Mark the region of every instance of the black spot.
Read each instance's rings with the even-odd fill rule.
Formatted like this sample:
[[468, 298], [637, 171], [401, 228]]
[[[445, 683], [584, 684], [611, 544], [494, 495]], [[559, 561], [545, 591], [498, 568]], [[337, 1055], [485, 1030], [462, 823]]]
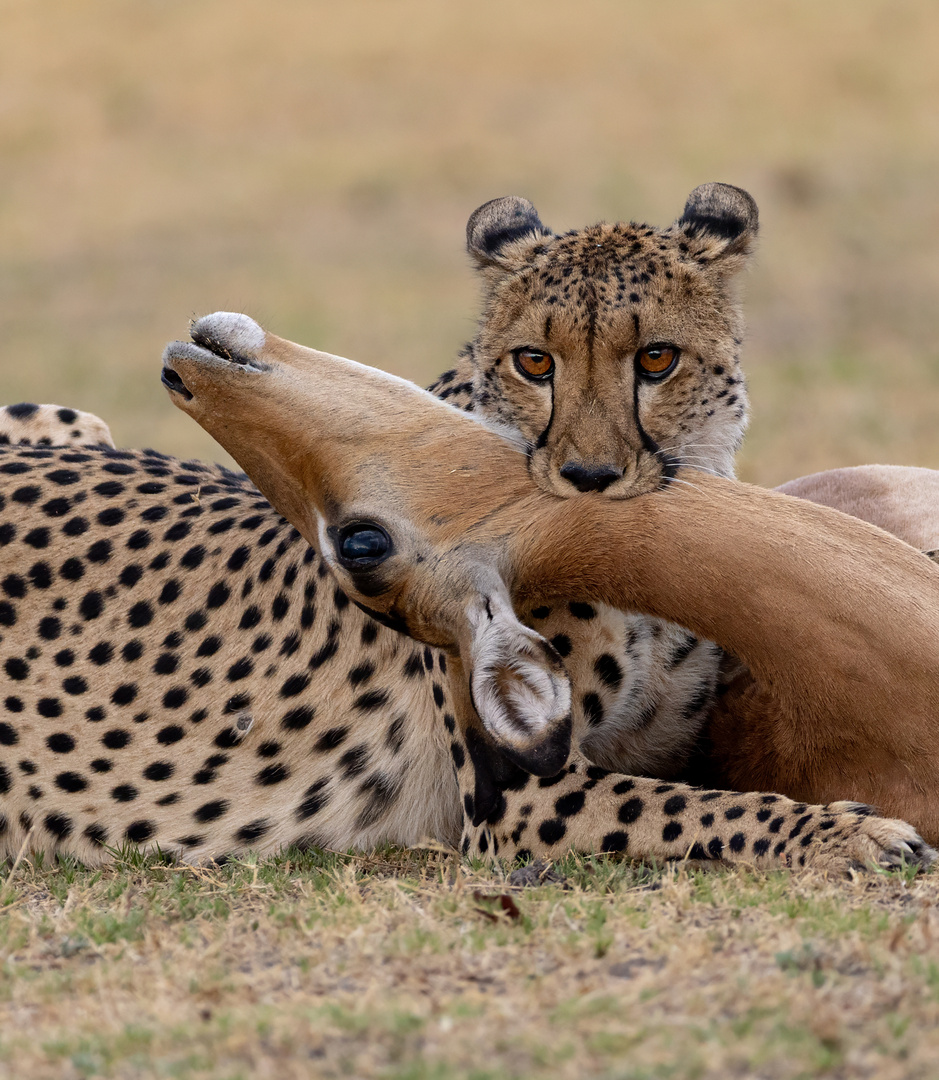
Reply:
[[617, 831], [606, 834], [601, 841], [600, 850], [601, 853], [615, 853], [627, 851], [628, 843], [628, 833], [621, 831]]
[[91, 662], [98, 666], [103, 666], [109, 663], [112, 659], [114, 650], [111, 644], [107, 642], [98, 642], [89, 652], [88, 657]]
[[551, 639], [551, 644], [557, 652], [562, 658], [566, 657], [572, 652], [572, 644], [570, 638], [564, 634], [559, 634]]
[[100, 824], [94, 823], [87, 826], [84, 830], [85, 837], [94, 844], [99, 846], [103, 846], [107, 843], [108, 835], [107, 830]]
[[128, 705], [136, 699], [138, 692], [138, 687], [134, 684], [121, 684], [113, 691], [110, 699], [113, 704], [120, 706]]
[[61, 732], [50, 735], [46, 740], [47, 745], [52, 752], [62, 754], [69, 753], [73, 751], [75, 747], [75, 739], [68, 733]]
[[33, 505], [41, 496], [41, 490], [39, 487], [30, 485], [16, 489], [12, 494], [11, 498], [16, 502], [26, 505]]
[[0, 745], [10, 746], [18, 744], [19, 736], [15, 729], [10, 725], [4, 722], [0, 722]]
[[65, 816], [60, 814], [48, 814], [44, 820], [44, 824], [47, 830], [59, 840], [63, 840], [71, 834], [73, 827], [71, 820]]
[[683, 825], [679, 822], [673, 821], [666, 824], [663, 830], [662, 837], [664, 842], [672, 842], [678, 838], [683, 833]]
[[725, 818], [728, 820], [735, 820], [741, 817], [745, 814], [745, 807], [737, 805], [729, 808], [725, 812]]
[[146, 779], [153, 781], [162, 781], [167, 779], [172, 776], [175, 771], [175, 766], [169, 762], [154, 762], [146, 767], [143, 774]]
[[618, 819], [620, 823], [628, 825], [633, 823], [640, 818], [644, 810], [644, 804], [642, 799], [637, 796], [621, 804], [618, 814]]
[[306, 690], [310, 683], [311, 679], [310, 675], [303, 673], [298, 673], [286, 679], [281, 688], [280, 692], [280, 696], [284, 698], [296, 696]]
[[153, 619], [153, 609], [151, 605], [148, 601], [140, 601], [131, 607], [127, 619], [128, 625], [134, 628], [141, 628], [151, 623]]
[[548, 845], [552, 845], [560, 841], [566, 833], [567, 828], [563, 821], [559, 819], [548, 819], [540, 824], [538, 831], [539, 836], [543, 843]]
[[287, 730], [300, 730], [308, 726], [315, 714], [315, 707], [311, 705], [307, 705], [293, 709], [284, 714], [280, 722], [282, 729]]
[[62, 715], [64, 709], [59, 699], [46, 697], [39, 700], [36, 707], [39, 715], [49, 718], [54, 718]]
[[210, 590], [207, 599], [207, 607], [210, 609], [215, 609], [224, 605], [230, 597], [230, 590], [226, 584], [222, 582], [217, 582]]
[[92, 771], [99, 773], [106, 773], [112, 770], [113, 766], [112, 762], [108, 759], [98, 758], [92, 760], [90, 764]]
[[135, 843], [142, 843], [148, 840], [154, 835], [155, 827], [153, 822], [146, 820], [139, 820], [130, 824], [125, 831], [125, 836], [128, 841]]
[[138, 790], [130, 784], [119, 785], [112, 789], [111, 796], [115, 801], [122, 802], [127, 802], [134, 801], [138, 796]]
[[663, 808], [664, 813], [671, 816], [680, 813], [685, 810], [687, 804], [686, 799], [683, 795], [677, 795], [670, 798], [664, 803]]
[[46, 528], [34, 528], [23, 537], [23, 542], [32, 547], [38, 549], [47, 547], [49, 543], [49, 530]]
[[416, 652], [410, 655], [403, 668], [403, 674], [408, 678], [414, 678], [421, 674], [423, 670], [423, 666], [420, 654]]
[[164, 694], [162, 701], [164, 707], [170, 709], [176, 709], [182, 707], [188, 700], [189, 694], [185, 687], [173, 687]]
[[585, 718], [589, 725], [594, 726], [601, 724], [604, 719], [604, 710], [600, 697], [595, 693], [591, 692], [584, 695], [582, 699], [582, 706]]
[[88, 784], [87, 780], [78, 773], [70, 771], [57, 774], [55, 778], [55, 784], [62, 790], [71, 793], [79, 792], [87, 788]]
[[325, 790], [328, 783], [328, 778], [321, 778], [307, 789], [301, 802], [295, 810], [295, 818], [298, 822], [306, 820], [316, 814], [328, 803], [330, 796]]
[[14, 574], [9, 574], [0, 582], [0, 586], [9, 598], [16, 599], [23, 598], [26, 594], [27, 588], [25, 579], [18, 575]]
[[349, 729], [346, 727], [338, 727], [327, 730], [319, 739], [314, 746], [315, 751], [326, 752], [335, 749], [343, 743], [349, 734]]
[[158, 598], [159, 603], [165, 605], [175, 602], [181, 594], [181, 587], [178, 581], [174, 580], [169, 580], [164, 585]]
[[266, 741], [258, 746], [256, 752], [257, 756], [264, 758], [276, 757], [281, 751], [281, 744], [275, 741]]
[[202, 823], [210, 822], [220, 818], [226, 813], [229, 807], [228, 801], [224, 800], [216, 800], [204, 804], [195, 810], [193, 814], [194, 819]]
[[564, 818], [571, 817], [577, 814], [582, 810], [585, 803], [586, 797], [584, 791], [574, 791], [557, 799], [555, 803], [555, 811], [560, 817]]
[[15, 681], [23, 681], [29, 676], [29, 666], [26, 661], [20, 658], [9, 658], [4, 665], [4, 669], [9, 677]]
[[290, 769], [283, 762], [279, 762], [266, 767], [257, 774], [255, 778], [256, 783], [263, 786], [270, 786], [284, 781], [290, 777]]
[[170, 745], [179, 741], [184, 737], [184, 732], [183, 728], [177, 725], [169, 725], [160, 730], [156, 736], [157, 742], [163, 745]]
[[614, 656], [608, 653], [604, 653], [595, 661], [594, 670], [605, 686], [613, 690], [618, 690], [622, 682], [623, 676], [622, 668]]
[[591, 604], [581, 602], [571, 601], [568, 606], [571, 614], [576, 618], [583, 620], [592, 620], [596, 615], [596, 610]]
[[242, 843], [250, 843], [259, 839], [265, 835], [271, 828], [271, 823], [266, 819], [260, 819], [249, 823], [239, 829], [235, 835], [236, 841]]

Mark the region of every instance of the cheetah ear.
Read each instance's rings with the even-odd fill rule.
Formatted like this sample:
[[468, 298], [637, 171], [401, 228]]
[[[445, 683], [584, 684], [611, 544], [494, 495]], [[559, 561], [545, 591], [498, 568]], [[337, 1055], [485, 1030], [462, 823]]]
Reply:
[[531, 242], [553, 236], [552, 232], [543, 225], [533, 204], [527, 199], [516, 196], [508, 196], [489, 201], [478, 208], [471, 216], [467, 225], [467, 249], [481, 266], [507, 266], [522, 253], [521, 242], [525, 242], [525, 248]]
[[744, 189], [721, 183], [708, 183], [698, 187], [689, 195], [682, 215], [675, 224], [698, 243], [694, 254], [707, 260], [723, 259], [728, 256], [747, 256], [751, 252], [758, 230], [758, 208], [752, 197]]

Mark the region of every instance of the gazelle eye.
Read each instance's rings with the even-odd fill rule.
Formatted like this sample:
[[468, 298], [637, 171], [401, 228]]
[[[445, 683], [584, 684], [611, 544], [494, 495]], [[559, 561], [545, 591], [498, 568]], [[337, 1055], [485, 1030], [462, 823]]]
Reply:
[[373, 523], [355, 523], [343, 527], [339, 532], [336, 542], [337, 555], [341, 563], [350, 569], [367, 569], [380, 563], [392, 553], [393, 547], [392, 541], [384, 529]]
[[554, 372], [554, 359], [550, 354], [529, 348], [514, 350], [513, 356], [515, 365], [520, 374], [533, 381], [540, 381], [548, 379]]
[[662, 379], [672, 372], [677, 365], [681, 351], [677, 346], [663, 343], [655, 343], [640, 349], [635, 356], [636, 371], [641, 375], [652, 380]]

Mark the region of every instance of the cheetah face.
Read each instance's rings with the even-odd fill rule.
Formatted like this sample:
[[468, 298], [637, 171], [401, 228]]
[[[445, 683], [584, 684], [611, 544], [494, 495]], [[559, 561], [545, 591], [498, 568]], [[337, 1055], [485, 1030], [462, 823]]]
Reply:
[[660, 488], [672, 478], [679, 464], [730, 476], [747, 417], [747, 400], [738, 357], [742, 331], [740, 315], [728, 291], [728, 280], [745, 262], [757, 230], [757, 209], [745, 191], [712, 183], [693, 192], [679, 221], [665, 229], [633, 224], [602, 224], [561, 236], [550, 234], [527, 199], [503, 198], [478, 209], [468, 224], [468, 246], [485, 274], [485, 312], [472, 348], [474, 367], [472, 409], [512, 427], [527, 443], [532, 478], [545, 490], [563, 497], [583, 492], [603, 492], [607, 497], [626, 498]]

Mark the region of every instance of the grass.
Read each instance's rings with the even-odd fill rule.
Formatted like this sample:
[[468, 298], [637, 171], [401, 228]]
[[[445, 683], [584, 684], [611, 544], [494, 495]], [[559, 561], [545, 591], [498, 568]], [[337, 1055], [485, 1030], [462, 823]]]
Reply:
[[[745, 285], [753, 424], [740, 460], [743, 478], [770, 485], [812, 470], [877, 460], [939, 467], [939, 214], [939, 145], [935, 137], [939, 7], [916, 0], [780, 0], [776, 3], [608, 0], [345, 1], [151, 0], [3, 0], [0, 51], [0, 400], [56, 401], [101, 413], [121, 443], [221, 460], [219, 448], [167, 402], [156, 378], [163, 343], [185, 334], [189, 316], [217, 309], [245, 310], [283, 335], [429, 382], [473, 331], [475, 287], [463, 250], [463, 225], [475, 206], [501, 193], [527, 194], [557, 230], [604, 218], [672, 221], [693, 186], [715, 178], [746, 186], [761, 205], [762, 249]], [[570, 859], [561, 869], [566, 881], [512, 894], [519, 918], [503, 907], [504, 873], [428, 853], [388, 852], [369, 857], [290, 853], [266, 863], [183, 869], [123, 852], [107, 871], [21, 863], [0, 892], [0, 1077], [241, 1077], [524, 1078], [933, 1077], [939, 1045], [939, 876], [874, 875], [847, 882]]]
[[69, 862], [44, 868], [22, 862], [4, 890], [0, 938], [0, 1074], [15, 1077], [380, 1077], [384, 1078], [715, 1077], [931, 1076], [939, 1042], [939, 878], [902, 873], [861, 875], [850, 881], [677, 866], [641, 867], [600, 858], [571, 857], [555, 867], [557, 880], [529, 888], [513, 887], [504, 870], [433, 852], [389, 850], [365, 857], [294, 851], [261, 863], [249, 858], [206, 868], [178, 866], [130, 854], [105, 870], [87, 871]]

